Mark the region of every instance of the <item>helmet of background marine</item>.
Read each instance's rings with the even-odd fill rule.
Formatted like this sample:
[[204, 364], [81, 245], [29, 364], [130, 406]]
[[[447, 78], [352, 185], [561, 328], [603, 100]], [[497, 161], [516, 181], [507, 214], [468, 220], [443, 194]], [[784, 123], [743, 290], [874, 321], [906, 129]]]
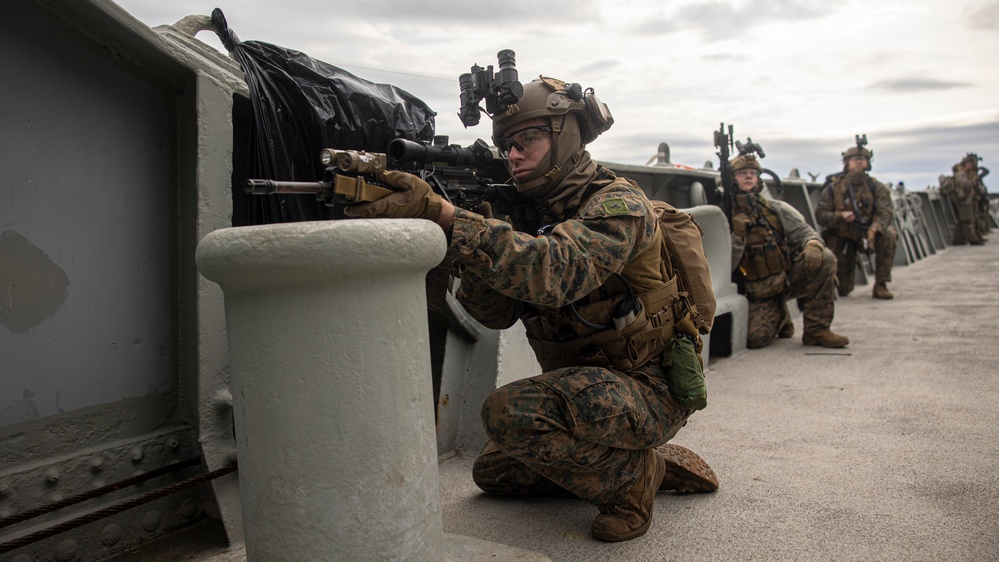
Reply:
[[857, 145], [853, 145], [844, 152], [842, 153], [844, 170], [848, 170], [848, 163], [850, 158], [854, 156], [864, 156], [867, 160], [867, 165], [865, 169], [867, 171], [871, 171], [871, 163], [873, 159], [873, 152], [865, 147], [861, 147]]
[[[762, 167], [754, 154], [742, 154], [730, 160], [729, 164], [731, 173], [734, 177], [737, 172], [746, 169], [753, 169], [759, 174], [763, 171]], [[758, 181], [754, 192], [760, 192], [762, 182]]]
[[584, 92], [579, 84], [568, 84], [555, 78], [541, 77], [524, 85], [524, 93], [516, 105], [510, 106], [506, 111], [492, 116], [493, 144], [497, 146], [500, 138], [507, 132], [514, 131], [517, 124], [536, 118], [548, 118], [552, 131], [552, 142], [550, 151], [540, 162], [532, 174], [518, 182], [518, 190], [526, 194], [554, 185], [578, 162], [588, 143], [593, 141], [613, 124], [613, 120], [606, 106], [595, 97], [590, 89]]

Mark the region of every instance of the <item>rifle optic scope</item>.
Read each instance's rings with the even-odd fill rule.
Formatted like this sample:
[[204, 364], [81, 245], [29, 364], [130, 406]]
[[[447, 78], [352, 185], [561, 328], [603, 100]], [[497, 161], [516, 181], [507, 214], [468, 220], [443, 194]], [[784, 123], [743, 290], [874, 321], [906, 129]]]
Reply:
[[489, 164], [493, 159], [493, 155], [487, 143], [481, 139], [477, 139], [470, 147], [462, 147], [455, 145], [426, 144], [399, 138], [390, 142], [387, 154], [390, 166], [396, 168], [405, 163], [440, 163], [451, 166], [471, 166], [482, 168]]

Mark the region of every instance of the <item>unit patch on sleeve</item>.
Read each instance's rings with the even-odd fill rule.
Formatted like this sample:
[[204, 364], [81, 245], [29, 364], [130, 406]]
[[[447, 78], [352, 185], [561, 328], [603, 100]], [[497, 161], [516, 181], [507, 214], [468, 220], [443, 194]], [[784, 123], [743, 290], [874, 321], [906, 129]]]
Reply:
[[611, 198], [603, 201], [602, 204], [605, 212], [610, 216], [628, 214], [629, 212], [628, 206], [622, 198]]

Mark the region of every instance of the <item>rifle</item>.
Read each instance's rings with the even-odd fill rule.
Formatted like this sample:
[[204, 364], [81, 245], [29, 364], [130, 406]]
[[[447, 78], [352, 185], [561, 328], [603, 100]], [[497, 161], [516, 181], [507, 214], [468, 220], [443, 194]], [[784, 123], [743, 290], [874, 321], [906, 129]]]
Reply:
[[[853, 208], [855, 218], [854, 222], [857, 233], [857, 239], [858, 249], [868, 256], [873, 252], [867, 237], [867, 233], [870, 225], [860, 211], [858, 207], [852, 185], [847, 182], [847, 187]], [[876, 199], [874, 199], [874, 190], [870, 180], [868, 180], [869, 189], [872, 195], [872, 202], [876, 205]], [[872, 208], [872, 216], [874, 212], [874, 208]]]
[[[519, 224], [531, 214], [531, 204], [511, 186], [491, 182], [493, 177], [508, 177], [503, 161], [495, 157], [487, 144], [481, 138], [468, 147], [447, 144], [448, 136], [437, 136], [431, 145], [398, 138], [390, 142], [387, 154], [350, 150], [324, 149], [320, 154], [320, 161], [325, 167], [322, 180], [313, 182], [279, 181], [264, 179], [248, 179], [244, 191], [253, 195], [286, 194], [312, 195], [329, 206], [336, 208], [379, 199], [393, 193], [393, 189], [378, 181], [377, 174], [392, 169], [413, 173], [428, 183], [432, 189], [455, 206], [484, 214], [493, 214], [513, 224]], [[449, 290], [451, 271], [447, 264], [441, 264], [427, 274], [427, 298], [429, 311], [439, 313], [446, 311], [446, 294]], [[483, 203], [489, 206], [489, 213], [483, 213]]]
[[716, 202], [723, 210], [731, 228], [732, 228], [732, 212], [734, 204], [734, 197], [735, 193], [734, 179], [730, 171], [729, 158], [732, 147], [733, 126], [729, 125], [727, 135], [725, 132], [725, 124], [721, 122], [719, 130], [714, 132], [714, 146], [720, 150], [717, 153], [720, 159], [719, 171], [721, 176], [720, 182], [721, 188], [720, 197], [716, 197]]
[[400, 170], [415, 174], [431, 185], [432, 189], [455, 206], [475, 211], [484, 202], [503, 202], [505, 211], [516, 213], [516, 206], [523, 202], [510, 196], [515, 190], [502, 190], [509, 185], [493, 183], [491, 177], [505, 177], [507, 173], [501, 160], [495, 157], [487, 144], [481, 138], [469, 146], [447, 145], [448, 136], [437, 136], [432, 144], [415, 142], [404, 139], [395, 139], [389, 145], [387, 153], [373, 153], [352, 150], [324, 149], [320, 154], [320, 163], [325, 167], [322, 179], [314, 182], [280, 181], [265, 179], [248, 179], [244, 191], [253, 195], [286, 194], [312, 194], [327, 205], [335, 207], [374, 201], [393, 193], [393, 189], [378, 181], [377, 175], [389, 169]]
[[[419, 143], [399, 138], [390, 142], [387, 153], [368, 153], [364, 151], [325, 149], [320, 153], [320, 161], [325, 169], [322, 180], [317, 182], [288, 182], [249, 179], [245, 189], [248, 194], [313, 194], [328, 205], [335, 207], [376, 200], [391, 194], [392, 189], [377, 182], [377, 175], [387, 169], [396, 169], [416, 174], [453, 205], [477, 212], [485, 202], [505, 213], [509, 223], [527, 208], [526, 199], [519, 197], [515, 189], [500, 189], [508, 184], [494, 184], [490, 178], [509, 176], [501, 159], [496, 158], [486, 142], [480, 139], [468, 147], [449, 145], [447, 136], [435, 136], [432, 143]], [[459, 114], [465, 127], [478, 124], [481, 111], [492, 115], [504, 111], [518, 102], [523, 93], [515, 63], [515, 51], [505, 48], [497, 53], [499, 69], [495, 74], [491, 65], [486, 68], [473, 65], [470, 71], [459, 76], [461, 108]], [[485, 110], [478, 104], [484, 99], [486, 103]]]

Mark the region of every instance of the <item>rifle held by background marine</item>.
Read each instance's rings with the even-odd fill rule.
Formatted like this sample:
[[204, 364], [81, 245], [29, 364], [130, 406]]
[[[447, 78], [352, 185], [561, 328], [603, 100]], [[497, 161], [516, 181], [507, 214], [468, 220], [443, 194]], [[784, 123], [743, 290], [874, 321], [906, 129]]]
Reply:
[[734, 179], [730, 171], [729, 159], [733, 144], [732, 138], [733, 134], [733, 126], [729, 125], [727, 134], [726, 135], [724, 123], [721, 123], [719, 130], [714, 132], [714, 146], [719, 149], [718, 154], [720, 161], [719, 167], [721, 190], [721, 207], [725, 214], [731, 229], [735, 190]]

